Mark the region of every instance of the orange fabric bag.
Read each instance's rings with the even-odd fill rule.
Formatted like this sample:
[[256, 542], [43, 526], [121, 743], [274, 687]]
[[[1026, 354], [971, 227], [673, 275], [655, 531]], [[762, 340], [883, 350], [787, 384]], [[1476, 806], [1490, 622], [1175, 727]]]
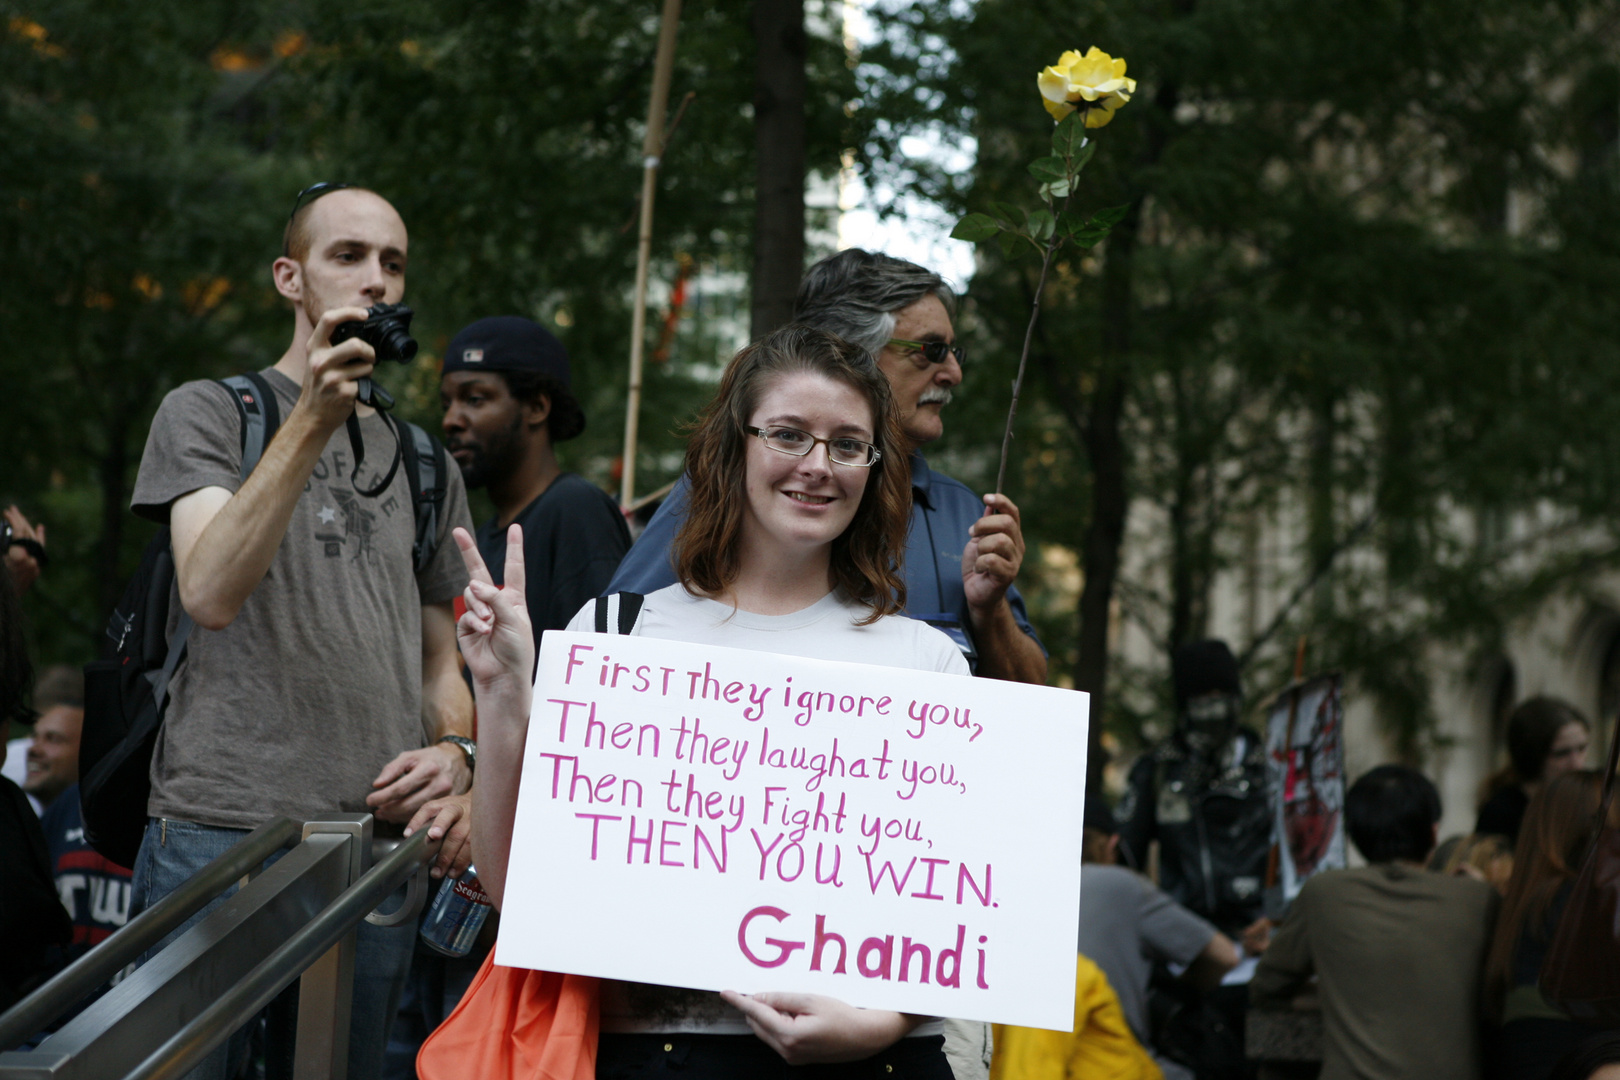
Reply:
[[497, 966], [492, 949], [462, 1000], [444, 1023], [427, 1037], [418, 1054], [417, 1069], [421, 1080], [587, 1080], [594, 1078], [600, 1020], [599, 981], [595, 978]]

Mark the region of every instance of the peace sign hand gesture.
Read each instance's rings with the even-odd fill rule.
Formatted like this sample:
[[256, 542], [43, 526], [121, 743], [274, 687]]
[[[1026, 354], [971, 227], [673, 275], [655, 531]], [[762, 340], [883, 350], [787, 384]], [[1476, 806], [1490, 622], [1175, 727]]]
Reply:
[[527, 690], [532, 684], [535, 647], [525, 596], [525, 574], [521, 527], [515, 524], [508, 529], [503, 586], [496, 587], [471, 535], [461, 527], [452, 532], [471, 578], [464, 595], [467, 609], [457, 624], [458, 643], [472, 675], [479, 698], [491, 691]]

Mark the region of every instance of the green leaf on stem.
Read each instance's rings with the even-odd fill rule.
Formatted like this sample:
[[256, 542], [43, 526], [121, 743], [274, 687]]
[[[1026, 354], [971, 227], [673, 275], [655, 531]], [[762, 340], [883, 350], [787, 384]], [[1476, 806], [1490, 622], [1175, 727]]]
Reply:
[[1036, 160], [1028, 166], [1029, 173], [1036, 179], [1045, 183], [1060, 182], [1066, 180], [1068, 176], [1065, 158], [1053, 156]]
[[962, 219], [955, 227], [950, 234], [952, 238], [977, 243], [988, 239], [1002, 231], [1002, 225], [988, 215], [981, 213], [973, 213]]
[[1075, 156], [1071, 176], [1076, 177], [1083, 171], [1096, 152], [1097, 144], [1093, 141], [1086, 144]]
[[1088, 249], [1094, 246], [1109, 235], [1113, 227], [1119, 223], [1129, 210], [1129, 203], [1099, 211], [1077, 227], [1071, 229], [1070, 236], [1078, 246]]
[[1041, 197], [1049, 201], [1055, 198], [1066, 198], [1070, 192], [1070, 182], [1066, 179], [1062, 181], [1042, 184], [1039, 190]]
[[1016, 229], [1021, 226], [1025, 219], [1025, 211], [1020, 207], [1012, 203], [992, 201], [990, 207], [993, 213], [1003, 221], [1005, 227]]
[[1072, 158], [1079, 152], [1086, 139], [1084, 123], [1084, 110], [1076, 110], [1059, 123], [1054, 131], [1052, 143], [1054, 154], [1064, 158]]
[[1052, 213], [1046, 210], [1033, 210], [1027, 216], [1028, 232], [1032, 239], [1039, 241], [1047, 240], [1052, 236], [1055, 226], [1055, 219]]

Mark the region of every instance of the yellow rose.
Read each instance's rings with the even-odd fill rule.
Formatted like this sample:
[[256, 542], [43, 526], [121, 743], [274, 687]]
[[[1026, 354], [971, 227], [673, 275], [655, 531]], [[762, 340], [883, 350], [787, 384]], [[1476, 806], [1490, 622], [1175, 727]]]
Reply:
[[1085, 127], [1096, 128], [1106, 125], [1119, 107], [1129, 101], [1136, 88], [1136, 81], [1125, 76], [1126, 60], [1116, 59], [1093, 46], [1083, 55], [1073, 50], [1064, 52], [1057, 63], [1040, 72], [1037, 80], [1044, 106], [1055, 120], [1061, 120], [1079, 107], [1085, 109]]

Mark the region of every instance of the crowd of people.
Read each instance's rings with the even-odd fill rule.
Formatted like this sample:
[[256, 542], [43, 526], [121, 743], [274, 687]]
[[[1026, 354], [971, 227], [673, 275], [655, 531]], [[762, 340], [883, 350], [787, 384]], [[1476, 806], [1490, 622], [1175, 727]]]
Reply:
[[[515, 315], [477, 319], [451, 339], [441, 373], [442, 432], [450, 461], [429, 537], [419, 536], [417, 476], [386, 465], [401, 429], [361, 397], [377, 357], [370, 342], [333, 331], [403, 299], [409, 254], [405, 222], [384, 198], [362, 187], [320, 183], [298, 194], [271, 273], [294, 319], [287, 351], [260, 373], [282, 419], [258, 461], [245, 461], [239, 398], [221, 382], [189, 382], [167, 395], [153, 422], [133, 494], [133, 511], [170, 528], [176, 587], [170, 628], [195, 622], [152, 755], [146, 829], [132, 867], [117, 866], [86, 845], [76, 781], [84, 682], [71, 668], [31, 675], [16, 598], [45, 567], [44, 529], [9, 509], [0, 597], [0, 721], [32, 721], [20, 785], [0, 780], [0, 920], [31, 931], [0, 959], [0, 1009], [10, 1005], [276, 814], [304, 820], [332, 810], [373, 814], [380, 829], [442, 840], [430, 874], [457, 877], [471, 865], [500, 908], [539, 639], [549, 630], [597, 630], [595, 597], [638, 594], [636, 634], [1042, 684], [1048, 663], [1016, 585], [1025, 553], [1019, 507], [1003, 494], [980, 496], [925, 461], [963, 371], [948, 283], [921, 265], [852, 248], [815, 264], [803, 279], [791, 323], [739, 352], [692, 431], [685, 472], [635, 542], [614, 500], [558, 463], [557, 446], [586, 428], [563, 344], [543, 326]], [[710, 993], [605, 980], [588, 1003], [595, 1035], [557, 1076], [917, 1075], [970, 1080], [1077, 1076], [1219, 1080], [1257, 1075], [1244, 1038], [1252, 1013], [1313, 1008], [1322, 1016], [1322, 1077], [1498, 1077], [1509, 1080], [1620, 1075], [1620, 1039], [1572, 1019], [1537, 988], [1543, 959], [1600, 821], [1601, 773], [1585, 767], [1591, 728], [1572, 706], [1542, 697], [1522, 703], [1507, 727], [1511, 764], [1483, 795], [1475, 834], [1438, 844], [1439, 793], [1419, 771], [1391, 764], [1362, 775], [1344, 797], [1344, 827], [1366, 865], [1313, 875], [1284, 912], [1268, 901], [1272, 824], [1263, 740], [1245, 725], [1240, 665], [1223, 642], [1193, 641], [1172, 655], [1175, 732], [1139, 758], [1117, 803], [1086, 796], [1072, 1035], [857, 1008], [821, 995]], [[455, 960], [420, 945], [414, 926], [359, 926], [348, 1072], [356, 1080], [411, 1078], [459, 1001], [491, 980], [495, 918], [469, 956]], [[273, 1023], [254, 1053], [245, 1028], [191, 1074], [222, 1080], [286, 1059]], [[475, 530], [466, 491], [487, 490], [494, 515]], [[166, 945], [209, 914], [229, 892], [170, 934]]]

